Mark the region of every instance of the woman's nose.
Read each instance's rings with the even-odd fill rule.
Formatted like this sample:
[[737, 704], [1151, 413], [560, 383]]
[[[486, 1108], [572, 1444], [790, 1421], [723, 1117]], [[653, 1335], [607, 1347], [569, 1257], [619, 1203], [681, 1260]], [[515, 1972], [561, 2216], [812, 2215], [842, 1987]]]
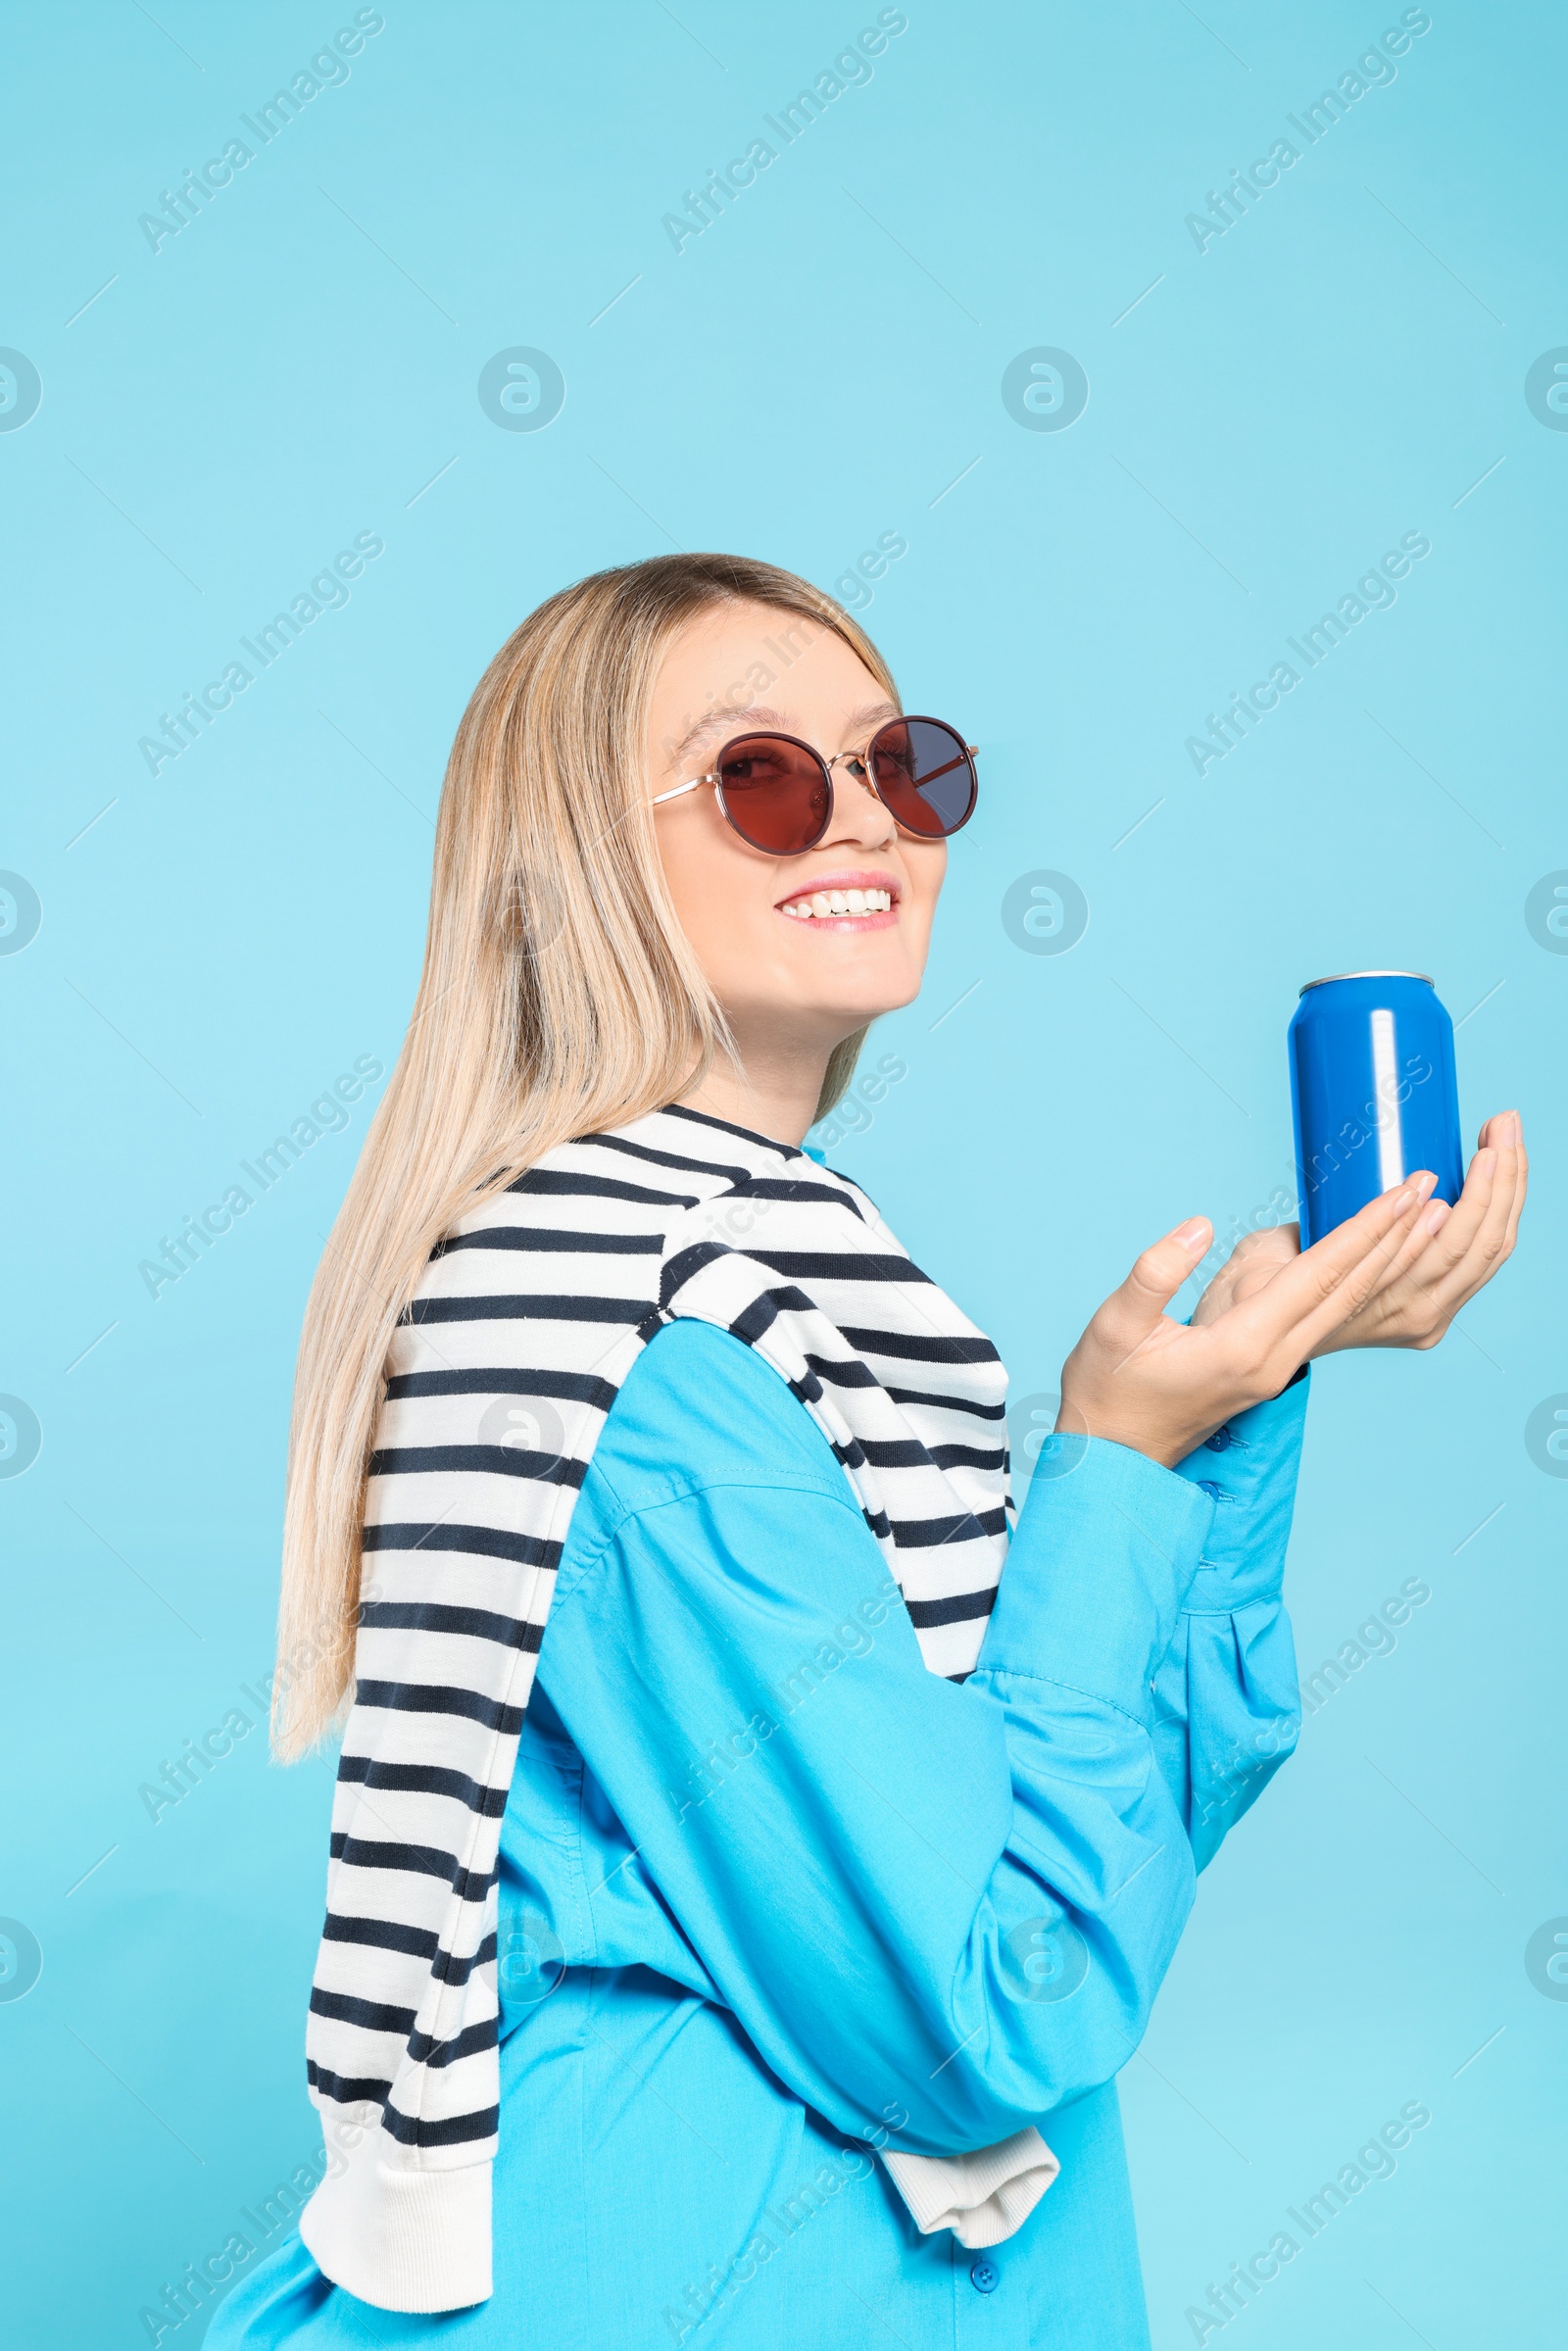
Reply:
[[866, 847], [885, 848], [896, 836], [897, 826], [863, 768], [857, 774], [846, 760], [833, 766], [833, 808], [828, 837], [852, 839]]

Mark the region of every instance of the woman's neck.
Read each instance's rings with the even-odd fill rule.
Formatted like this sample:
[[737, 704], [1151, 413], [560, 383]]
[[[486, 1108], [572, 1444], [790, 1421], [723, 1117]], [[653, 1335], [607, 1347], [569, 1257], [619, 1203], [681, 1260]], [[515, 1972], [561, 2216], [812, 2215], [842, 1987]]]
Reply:
[[753, 1053], [740, 1059], [717, 1056], [701, 1083], [681, 1096], [681, 1103], [771, 1139], [798, 1147], [815, 1118], [828, 1055], [792, 1053], [785, 1055]]

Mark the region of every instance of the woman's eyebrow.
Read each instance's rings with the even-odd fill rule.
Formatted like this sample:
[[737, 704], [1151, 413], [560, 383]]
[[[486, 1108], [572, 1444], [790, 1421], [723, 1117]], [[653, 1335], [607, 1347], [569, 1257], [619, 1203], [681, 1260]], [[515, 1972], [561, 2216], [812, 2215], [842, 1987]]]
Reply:
[[862, 706], [850, 713], [846, 721], [845, 731], [852, 743], [864, 733], [865, 729], [875, 727], [903, 715], [898, 706], [890, 701], [885, 700]]
[[719, 734], [731, 736], [763, 727], [790, 732], [789, 723], [781, 712], [766, 706], [748, 705], [710, 711], [696, 721], [680, 740], [671, 755], [672, 764], [683, 764], [696, 746], [708, 737]]
[[[672, 765], [683, 765], [699, 743], [714, 735], [734, 736], [765, 728], [791, 733], [795, 731], [786, 716], [769, 706], [751, 705], [709, 712], [691, 726], [671, 754]], [[902, 715], [897, 706], [886, 700], [858, 708], [846, 717], [844, 733], [852, 746], [863, 736], [865, 730]]]

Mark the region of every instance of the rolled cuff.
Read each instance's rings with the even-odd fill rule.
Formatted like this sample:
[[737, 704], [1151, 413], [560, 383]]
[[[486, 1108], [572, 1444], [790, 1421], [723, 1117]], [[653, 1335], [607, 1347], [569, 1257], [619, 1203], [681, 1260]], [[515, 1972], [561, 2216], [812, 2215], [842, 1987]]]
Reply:
[[305, 2206], [300, 2219], [301, 2238], [326, 2278], [370, 2306], [400, 2313], [430, 2314], [468, 2307], [492, 2296], [490, 2159], [454, 2169], [413, 2170], [386, 2159], [394, 2144], [373, 2126], [351, 2152], [338, 2146], [344, 2168], [328, 2173]]
[[890, 2149], [883, 2152], [883, 2161], [919, 2229], [925, 2234], [949, 2228], [963, 2246], [977, 2249], [1004, 2241], [1021, 2227], [1059, 2173], [1059, 2162], [1032, 2125], [990, 2147], [949, 2158], [930, 2158]]

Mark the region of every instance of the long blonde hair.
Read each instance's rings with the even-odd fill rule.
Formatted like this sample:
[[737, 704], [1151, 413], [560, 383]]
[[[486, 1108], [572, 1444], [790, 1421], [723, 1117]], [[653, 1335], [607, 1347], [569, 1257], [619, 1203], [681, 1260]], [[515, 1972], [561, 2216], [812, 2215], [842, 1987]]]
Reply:
[[[567, 1138], [620, 1125], [683, 1095], [730, 1046], [722, 1014], [678, 922], [663, 880], [646, 784], [648, 711], [652, 685], [673, 636], [702, 610], [745, 599], [791, 616], [769, 642], [782, 669], [801, 655], [817, 627], [834, 630], [896, 702], [894, 682], [870, 640], [831, 598], [790, 572], [743, 558], [701, 554], [664, 557], [597, 573], [551, 597], [525, 619], [488, 664], [457, 730], [440, 800], [424, 964], [408, 1031], [314, 1282], [304, 1320], [293, 1398], [272, 1729], [276, 1752], [293, 1760], [339, 1721], [352, 1688], [367, 1467], [390, 1341], [435, 1243], [467, 1211]], [[817, 1108], [822, 1116], [849, 1086], [863, 1028], [834, 1052]], [[746, 698], [778, 675], [761, 662], [747, 674]]]

